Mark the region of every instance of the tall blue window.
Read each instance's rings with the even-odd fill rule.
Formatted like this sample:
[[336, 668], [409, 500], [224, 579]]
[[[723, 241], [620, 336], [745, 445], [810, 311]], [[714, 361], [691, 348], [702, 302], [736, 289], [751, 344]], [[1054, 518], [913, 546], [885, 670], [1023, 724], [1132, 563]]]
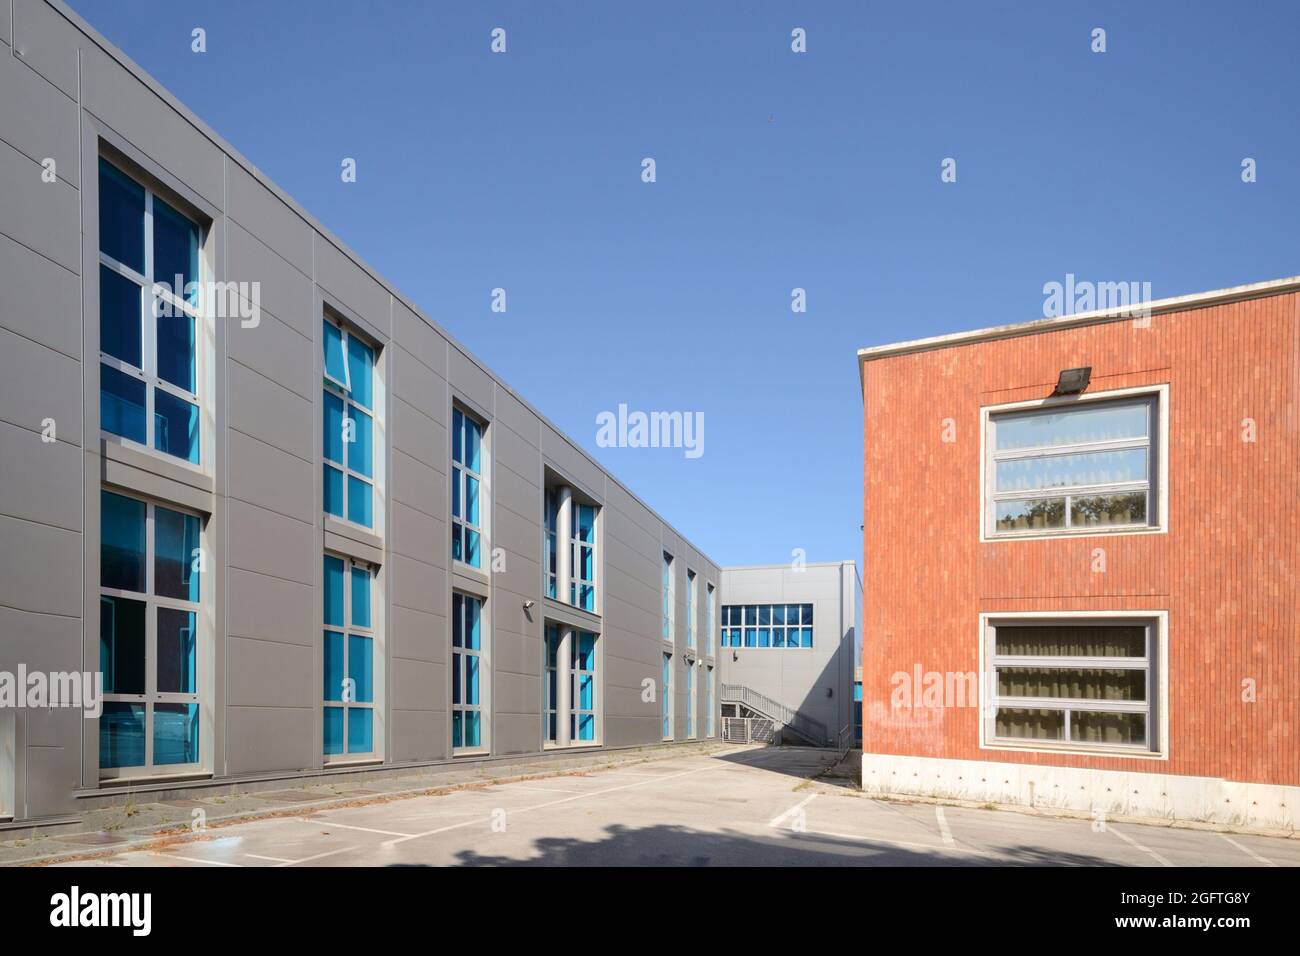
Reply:
[[545, 625], [544, 640], [544, 691], [543, 712], [545, 741], [552, 743], [558, 742], [559, 705], [558, 693], [559, 685], [559, 656], [563, 632], [558, 624], [549, 622]]
[[453, 409], [452, 437], [452, 558], [475, 568], [482, 567], [482, 511], [483, 440], [484, 426], [458, 408]]
[[716, 589], [712, 583], [706, 585], [706, 598], [707, 604], [706, 611], [707, 621], [705, 653], [711, 656], [714, 652], [714, 645], [717, 628], [716, 609]]
[[374, 349], [349, 331], [327, 319], [323, 321], [324, 363], [323, 438], [323, 495], [325, 512], [368, 528], [374, 525], [375, 448]]
[[694, 649], [696, 645], [696, 628], [697, 590], [696, 573], [688, 567], [686, 572], [687, 580], [686, 610], [687, 618], [687, 641], [686, 645], [688, 649]]
[[597, 634], [577, 630], [571, 637], [570, 699], [571, 703], [570, 728], [570, 740], [576, 743], [591, 742], [596, 739], [596, 652]]
[[200, 760], [199, 624], [201, 603], [202, 545], [200, 520], [197, 516], [108, 491], [100, 491], [100, 670], [104, 676], [104, 703], [99, 728], [101, 770], [109, 777], [199, 766]]
[[558, 598], [557, 536], [558, 514], [558, 496], [554, 489], [547, 488], [544, 497], [544, 541], [543, 558], [544, 592], [546, 596], [554, 599]]
[[813, 604], [776, 604], [772, 605], [730, 605], [722, 607], [722, 647], [810, 649], [813, 645]]
[[692, 740], [695, 736], [695, 710], [693, 674], [695, 669], [692, 661], [686, 659], [684, 688], [686, 699], [686, 737]]
[[664, 551], [662, 569], [662, 639], [666, 641], [674, 641], [675, 594], [673, 568], [673, 556]]
[[375, 682], [374, 678], [375, 632], [372, 610], [373, 574], [369, 568], [351, 560], [326, 554], [323, 560], [324, 627], [323, 648], [323, 753], [327, 758], [348, 755], [371, 756], [375, 751]]
[[715, 737], [715, 677], [713, 665], [706, 665], [705, 691], [706, 736], [710, 738]]
[[202, 327], [199, 264], [200, 226], [160, 197], [101, 157], [99, 166], [100, 430], [194, 464], [200, 463], [199, 333]]
[[596, 612], [595, 594], [596, 590], [596, 507], [573, 501], [572, 506], [572, 529], [571, 554], [572, 580], [570, 586], [569, 603], [591, 612]]
[[452, 628], [452, 742], [454, 750], [471, 750], [484, 748], [483, 674], [482, 600], [456, 591], [453, 595]]
[[672, 719], [673, 715], [672, 698], [672, 654], [664, 653], [662, 657], [662, 669], [660, 690], [661, 698], [662, 737], [667, 740], [673, 737]]

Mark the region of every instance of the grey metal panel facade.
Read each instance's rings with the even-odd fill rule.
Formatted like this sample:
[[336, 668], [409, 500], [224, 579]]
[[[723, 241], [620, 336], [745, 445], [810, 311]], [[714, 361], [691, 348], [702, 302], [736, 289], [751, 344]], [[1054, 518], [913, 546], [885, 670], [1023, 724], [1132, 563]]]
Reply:
[[758, 604], [813, 604], [814, 629], [813, 648], [719, 648], [721, 681], [745, 686], [821, 722], [833, 736], [852, 721], [855, 640], [861, 588], [854, 561], [830, 563], [724, 568], [722, 572], [724, 603], [731, 605]]
[[[322, 771], [322, 554], [329, 547], [376, 560], [378, 636], [376, 749], [384, 766], [450, 760], [450, 603], [453, 586], [481, 593], [487, 600], [491, 756], [542, 753], [543, 627], [548, 618], [599, 630], [599, 746], [632, 746], [660, 741], [658, 678], [662, 650], [712, 665], [713, 657], [685, 649], [685, 568], [700, 575], [697, 635], [704, 640], [705, 582], [721, 586], [721, 571], [245, 161], [58, 0], [14, 0], [13, 38], [0, 34], [0, 525], [0, 670], [98, 670], [100, 493], [104, 486], [201, 513], [207, 564], [204, 580], [203, 766], [209, 780]], [[262, 313], [255, 328], [227, 318], [213, 321], [200, 384], [205, 391], [201, 470], [101, 440], [99, 428], [98, 235], [97, 157], [102, 149], [118, 157], [147, 183], [203, 219], [205, 279], [260, 283]], [[373, 535], [325, 518], [322, 502], [322, 317], [329, 310], [375, 345], [383, 405], [376, 465], [382, 471]], [[98, 725], [74, 709], [18, 712], [0, 727], [18, 754], [0, 820], [32, 821], [74, 811], [81, 795], [110, 790], [99, 778]], [[548, 472], [599, 504], [599, 617], [556, 604], [542, 595], [543, 494]], [[488, 575], [450, 569], [450, 420], [457, 401], [488, 421]], [[660, 638], [660, 556], [665, 547], [677, 555], [677, 632], [670, 646]], [[702, 679], [696, 681], [697, 738], [705, 734]], [[42, 157], [54, 157], [63, 176], [42, 184]], [[41, 441], [46, 418], [58, 424], [54, 442]], [[683, 684], [674, 676], [675, 707], [684, 710]]]

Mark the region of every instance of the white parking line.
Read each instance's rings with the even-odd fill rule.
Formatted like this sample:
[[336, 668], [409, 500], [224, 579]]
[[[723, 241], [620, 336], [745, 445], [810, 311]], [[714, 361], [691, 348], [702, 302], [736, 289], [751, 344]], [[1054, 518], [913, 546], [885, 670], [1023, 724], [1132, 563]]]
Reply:
[[943, 807], [936, 804], [935, 810], [938, 824], [941, 836], [945, 845], [950, 847], [956, 845], [946, 820]]
[[410, 836], [410, 834], [394, 831], [364, 827], [346, 824], [326, 818], [322, 818], [313, 820], [308, 818], [297, 818], [297, 822], [318, 826], [326, 826], [396, 837]]
[[1257, 861], [1269, 867], [1276, 867], [1276, 864], [1260, 855], [1248, 847], [1229, 837], [1224, 833], [1217, 834], [1230, 844], [1248, 855]]
[[353, 850], [353, 846], [341, 848], [300, 859], [287, 861], [275, 865], [278, 867], [285, 867], [310, 862]]
[[243, 854], [250, 858], [265, 861], [286, 864], [290, 864], [294, 862], [292, 859], [267, 856], [249, 853]]
[[555, 788], [535, 787], [518, 784], [507, 784], [502, 786], [508, 786], [512, 789], [548, 793], [561, 793], [578, 794], [585, 793], [585, 791], [563, 788]]
[[816, 835], [885, 845], [911, 849], [923, 849], [938, 853], [949, 852], [961, 853], [986, 857], [996, 857], [996, 855], [979, 849], [961, 847], [954, 845], [950, 847], [931, 844], [907, 841], [902, 841], [879, 837], [839, 832], [810, 829], [796, 835], [803, 836]]
[[1112, 823], [1105, 826], [1108, 831], [1113, 833], [1134, 847], [1146, 853], [1152, 857], [1165, 867], [1173, 867], [1176, 865], [1155, 851], [1150, 849], [1116, 828]]
[[240, 864], [210, 860], [199, 858], [195, 858], [157, 851], [150, 851], [149, 855], [167, 859], [171, 859], [194, 863], [216, 866], [240, 868]]
[[772, 819], [768, 824], [769, 827], [777, 827], [788, 818], [795, 814], [815, 799], [820, 794], [814, 793], [798, 803]]

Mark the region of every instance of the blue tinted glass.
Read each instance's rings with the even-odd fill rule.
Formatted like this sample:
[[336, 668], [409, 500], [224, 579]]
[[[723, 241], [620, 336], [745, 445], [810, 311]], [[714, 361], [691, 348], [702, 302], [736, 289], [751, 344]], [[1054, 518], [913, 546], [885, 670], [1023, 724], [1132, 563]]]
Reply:
[[859, 702], [863, 700], [863, 692], [861, 683], [855, 683], [853, 699]]
[[142, 367], [142, 324], [141, 287], [101, 264], [100, 271], [100, 350], [138, 368]]
[[465, 747], [477, 747], [481, 746], [480, 722], [480, 714], [476, 711], [465, 712]]
[[344, 567], [341, 559], [326, 555], [323, 561], [324, 605], [324, 624], [332, 626], [342, 627], [344, 623]]
[[462, 728], [463, 722], [463, 712], [458, 711], [453, 713], [452, 724], [452, 742], [455, 749], [463, 746], [463, 732]]
[[340, 464], [344, 464], [344, 420], [342, 399], [328, 389], [324, 391], [322, 428], [323, 434], [322, 451], [325, 459]]
[[155, 510], [155, 594], [195, 602], [200, 601], [200, 573], [196, 568], [200, 546], [200, 523], [197, 517], [157, 506]]
[[801, 630], [801, 647], [810, 648], [813, 646], [813, 632], [811, 627], [803, 627]]
[[161, 389], [154, 389], [155, 427], [154, 445], [157, 449], [195, 464], [199, 462], [199, 410], [197, 406], [181, 399]]
[[479, 480], [467, 474], [465, 480], [465, 519], [468, 523], [476, 525], [480, 524], [479, 513]]
[[173, 315], [158, 315], [156, 319], [157, 349], [157, 365], [159, 377], [193, 394], [197, 394], [195, 354], [195, 323], [192, 317], [176, 309]]
[[756, 606], [751, 605], [744, 607], [744, 625], [757, 625], [757, 610]]
[[785, 647], [785, 628], [774, 627], [772, 631], [772, 647]]
[[349, 475], [347, 479], [348, 483], [348, 520], [365, 527], [372, 527], [372, 489], [370, 485], [360, 479]]
[[595, 588], [590, 585], [581, 585], [578, 606], [585, 610], [595, 612], [595, 603], [594, 598]]
[[594, 678], [588, 674], [581, 674], [578, 679], [578, 703], [579, 709], [586, 710], [592, 710], [594, 707]]
[[323, 752], [327, 755], [339, 754], [343, 753], [343, 731], [344, 709], [339, 707], [325, 707], [323, 714]]
[[766, 605], [758, 606], [758, 625], [769, 625], [771, 622], [771, 607]]
[[474, 655], [466, 655], [465, 694], [465, 704], [470, 705], [476, 705], [480, 704], [479, 693], [479, 657]]
[[477, 423], [465, 416], [465, 443], [464, 450], [466, 467], [475, 472], [481, 473], [480, 451], [481, 439], [481, 428]]
[[103, 674], [104, 693], [131, 694], [143, 694], [146, 690], [146, 606], [145, 602], [105, 596], [100, 597], [100, 670]]
[[[193, 305], [197, 300], [192, 291], [187, 297], [185, 286], [198, 280], [198, 261], [199, 231], [197, 225], [155, 195], [153, 205], [154, 281], [169, 285], [178, 298], [188, 298]], [[177, 276], [181, 277], [177, 288]]]
[[813, 624], [813, 605], [807, 604], [802, 606], [802, 623], [805, 625], [809, 625]]
[[348, 635], [348, 664], [349, 676], [355, 683], [356, 701], [366, 703], [373, 702], [373, 640], [368, 637], [356, 635]]
[[350, 708], [347, 715], [348, 731], [348, 753], [370, 753], [373, 749], [372, 735], [373, 715], [372, 710], [367, 708]]
[[465, 646], [471, 650], [480, 650], [480, 643], [481, 604], [477, 599], [465, 597]]
[[144, 502], [101, 490], [101, 586], [112, 589], [142, 592], [146, 591], [145, 562], [145, 525], [146, 507]]
[[461, 663], [464, 655], [454, 652], [452, 674], [453, 678], [452, 699], [453, 704], [461, 704], [461, 682], [462, 672]]
[[756, 628], [744, 628], [744, 647], [756, 647]]
[[169, 703], [155, 703], [154, 708], [154, 764], [159, 765], [192, 764], [199, 762], [199, 704]]
[[757, 632], [757, 647], [770, 647], [770, 633], [769, 628], [764, 627], [760, 627]]
[[455, 518], [463, 518], [461, 507], [461, 479], [462, 473], [459, 468], [452, 467], [452, 516]]
[[101, 385], [101, 429], [106, 432], [124, 437], [143, 444], [146, 440], [145, 383], [108, 366], [100, 365]]
[[99, 746], [101, 768], [133, 767], [143, 766], [145, 761], [145, 705], [117, 702], [105, 702], [102, 706], [102, 712], [99, 722], [100, 735]]
[[372, 350], [353, 336], [349, 336], [347, 360], [350, 377], [350, 396], [354, 401], [367, 408], [373, 408], [372, 393], [372, 371], [374, 359]]
[[795, 624], [799, 623], [800, 605], [786, 605], [786, 618], [787, 624]]
[[339, 328], [328, 322], [323, 322], [324, 336], [324, 369], [327, 376], [346, 386], [347, 380], [347, 374], [342, 341], [342, 334]]
[[786, 622], [785, 609], [785, 605], [777, 605], [772, 608], [772, 623], [775, 625], [784, 625]]
[[453, 408], [452, 439], [452, 455], [453, 461], [463, 464], [462, 454], [463, 442], [463, 423], [464, 417], [459, 410]]
[[113, 258], [140, 273], [144, 272], [144, 189], [101, 158], [99, 162], [99, 215], [100, 249]]
[[351, 470], [367, 477], [373, 477], [372, 462], [372, 420], [370, 416], [354, 408], [351, 413], [353, 424], [352, 439], [347, 449], [347, 464]]
[[343, 472], [326, 463], [323, 467], [323, 489], [324, 509], [326, 513], [340, 517], [344, 515]]
[[162, 693], [196, 694], [196, 612], [159, 607], [157, 621], [157, 690]]
[[480, 547], [479, 549], [480, 536], [478, 532], [465, 530], [465, 563], [473, 567], [480, 567]]
[[344, 663], [344, 651], [343, 634], [331, 631], [324, 631], [323, 678], [323, 699], [330, 701], [343, 701]]
[[590, 714], [586, 714], [578, 716], [578, 739], [588, 741], [594, 739], [594, 716]]
[[452, 606], [452, 636], [453, 646], [458, 647], [463, 646], [463, 615], [464, 597], [458, 593], [453, 593]]
[[352, 580], [351, 607], [351, 624], [355, 626], [369, 628], [371, 624], [371, 605], [370, 601], [371, 593], [371, 576], [366, 570], [354, 567], [351, 571]]

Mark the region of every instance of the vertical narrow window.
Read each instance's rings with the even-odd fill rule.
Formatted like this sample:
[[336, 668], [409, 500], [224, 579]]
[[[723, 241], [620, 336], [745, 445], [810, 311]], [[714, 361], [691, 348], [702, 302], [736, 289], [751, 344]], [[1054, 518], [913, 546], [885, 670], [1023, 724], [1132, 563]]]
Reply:
[[100, 720], [100, 767], [112, 776], [199, 767], [200, 761], [199, 622], [201, 618], [201, 524], [197, 516], [107, 491], [101, 491], [100, 669], [104, 680], [103, 711]]
[[483, 643], [481, 634], [482, 600], [456, 591], [453, 595], [452, 628], [452, 741], [454, 750], [477, 750], [483, 748], [482, 657]]
[[714, 584], [706, 584], [706, 614], [707, 622], [705, 654], [712, 655], [715, 651], [715, 638], [717, 626], [716, 615], [716, 596]]
[[324, 624], [323, 659], [323, 752], [327, 758], [343, 756], [368, 756], [374, 754], [374, 624], [372, 618], [372, 592], [373, 576], [370, 569], [350, 559], [325, 554], [323, 566]]
[[665, 551], [663, 555], [662, 578], [662, 591], [663, 613], [662, 640], [669, 641], [674, 641], [674, 611], [673, 556]]
[[672, 701], [672, 656], [669, 652], [662, 655], [661, 694], [662, 737], [666, 740], [672, 739], [672, 716], [673, 712]]
[[710, 738], [715, 736], [715, 678], [713, 665], [708, 665], [706, 669], [705, 699], [706, 705], [706, 736]]
[[554, 744], [558, 742], [558, 658], [562, 635], [561, 629], [557, 624], [548, 622], [545, 627], [544, 664], [544, 737], [546, 742]]
[[596, 507], [574, 501], [572, 505], [572, 525], [571, 556], [572, 580], [570, 587], [569, 603], [594, 613], [596, 609], [595, 597], [596, 583], [595, 575], [596, 553]]
[[597, 634], [577, 630], [572, 636], [571, 641], [570, 699], [572, 703], [570, 722], [570, 740], [575, 743], [591, 742], [596, 739], [596, 651]]
[[101, 157], [99, 163], [100, 391], [100, 430], [196, 465], [200, 463], [199, 335], [201, 328], [199, 258], [200, 227], [146, 187], [139, 184]]
[[544, 594], [553, 599], [558, 599], [557, 534], [558, 512], [558, 500], [556, 492], [548, 487], [545, 493], [544, 508], [545, 512], [543, 562], [544, 584]]
[[686, 662], [684, 687], [686, 699], [686, 737], [692, 740], [695, 736], [695, 711], [694, 688], [694, 669], [693, 662], [688, 659]]
[[687, 605], [686, 609], [687, 621], [687, 641], [686, 645], [688, 649], [694, 649], [696, 645], [696, 602], [697, 592], [696, 573], [688, 567], [686, 572], [687, 582]]
[[483, 444], [484, 426], [458, 408], [454, 408], [452, 418], [452, 559], [478, 569], [482, 564], [482, 504]]
[[373, 527], [374, 477], [374, 377], [375, 349], [327, 318], [323, 322], [324, 360], [323, 438], [323, 496], [325, 512], [367, 528]]

